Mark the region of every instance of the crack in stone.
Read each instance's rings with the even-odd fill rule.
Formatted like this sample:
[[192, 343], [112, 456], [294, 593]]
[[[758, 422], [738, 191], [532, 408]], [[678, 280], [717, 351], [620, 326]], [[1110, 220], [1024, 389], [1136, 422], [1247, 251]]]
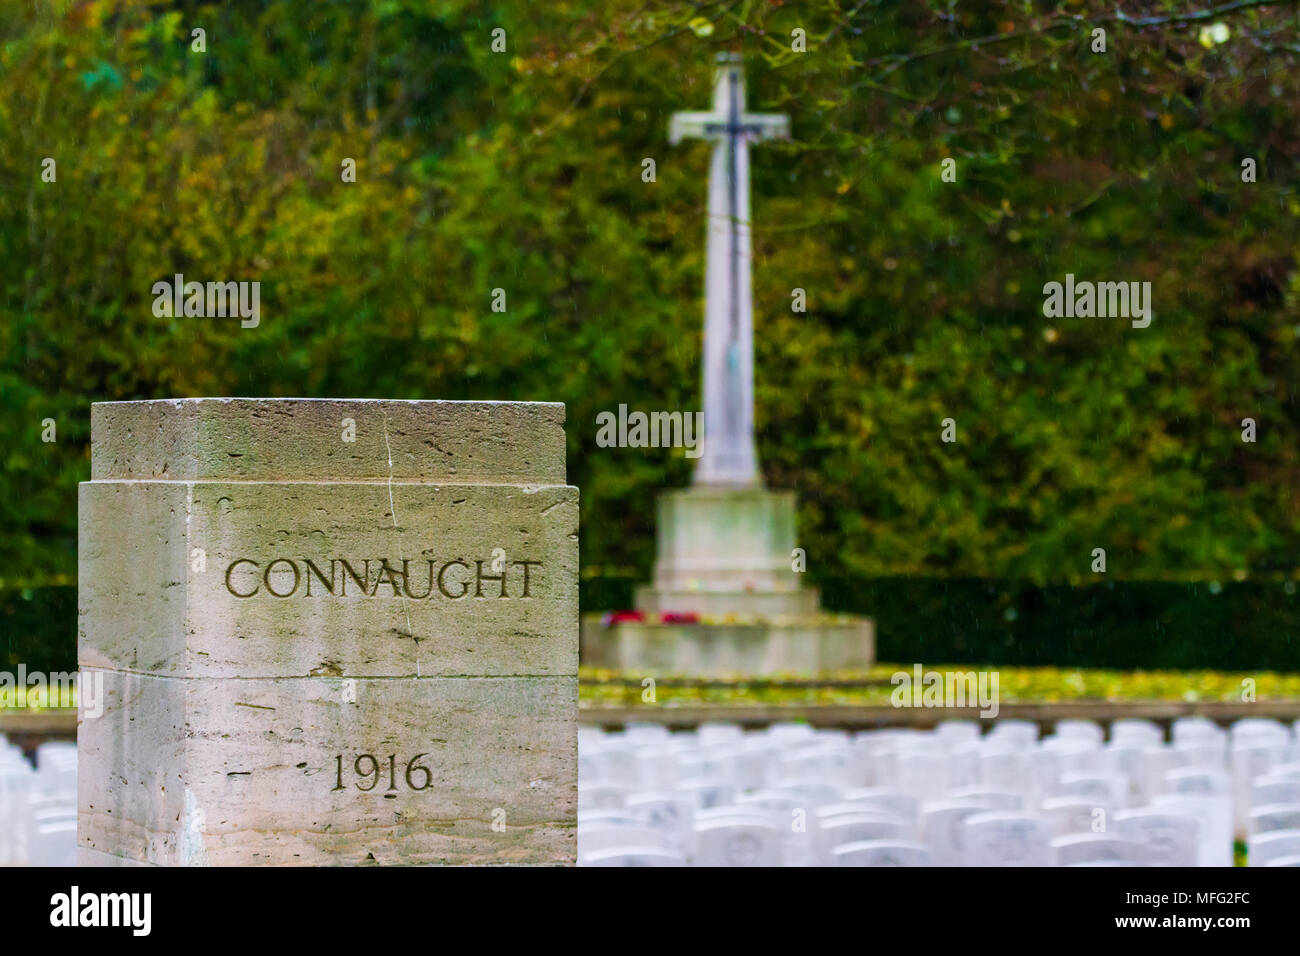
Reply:
[[[397, 547], [399, 558], [402, 562], [405, 569], [405, 557], [400, 544], [400, 530], [397, 519], [393, 493], [393, 465], [386, 410], [381, 406], [381, 412], [384, 424], [384, 434], [389, 472], [387, 486], [390, 505], [390, 509], [394, 530], [398, 532], [398, 539]], [[420, 677], [419, 640], [414, 634], [406, 596], [402, 593], [401, 598], [407, 625], [407, 631], [415, 643], [415, 656], [416, 676]]]

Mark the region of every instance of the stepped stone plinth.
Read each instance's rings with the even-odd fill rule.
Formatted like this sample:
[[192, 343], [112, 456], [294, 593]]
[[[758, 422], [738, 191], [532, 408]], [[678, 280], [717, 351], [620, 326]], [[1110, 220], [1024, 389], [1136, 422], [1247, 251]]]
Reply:
[[652, 584], [637, 591], [635, 613], [604, 620], [597, 614], [583, 619], [580, 653], [585, 664], [623, 669], [641, 674], [760, 675], [787, 672], [811, 673], [870, 666], [874, 655], [874, 626], [870, 619], [820, 613], [817, 590], [802, 588], [793, 553], [796, 546], [794, 494], [763, 489], [754, 439], [753, 330], [748, 176], [749, 144], [789, 136], [788, 116], [746, 112], [742, 69], [737, 54], [720, 54], [711, 112], [674, 113], [669, 131], [672, 143], [690, 135], [713, 142], [709, 187], [707, 272], [703, 369], [704, 439], [691, 488], [663, 493], [658, 503], [657, 557]]
[[697, 486], [665, 493], [659, 497], [657, 534], [658, 554], [653, 583], [637, 590], [636, 607], [642, 618], [606, 622], [599, 614], [584, 617], [582, 629], [583, 663], [645, 674], [686, 673], [702, 676], [804, 674], [870, 667], [874, 658], [874, 627], [871, 619], [821, 613], [817, 589], [801, 587], [801, 573], [795, 571], [795, 501], [793, 493]]

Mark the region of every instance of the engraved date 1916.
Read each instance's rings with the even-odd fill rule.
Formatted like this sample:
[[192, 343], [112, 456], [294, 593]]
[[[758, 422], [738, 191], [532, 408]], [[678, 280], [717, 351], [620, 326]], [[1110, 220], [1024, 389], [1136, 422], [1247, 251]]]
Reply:
[[345, 772], [344, 755], [336, 755], [336, 785], [330, 792], [342, 791], [349, 788], [345, 784], [345, 776], [352, 777], [352, 785], [362, 792], [374, 791], [386, 777], [388, 781], [387, 792], [402, 789], [399, 782], [404, 777], [406, 789], [420, 791], [430, 788], [432, 781], [432, 772], [418, 761], [429, 755], [421, 752], [406, 762], [404, 771], [399, 778], [399, 765], [396, 755], [387, 755], [386, 764], [381, 758], [371, 754], [360, 754], [353, 762], [349, 773]]

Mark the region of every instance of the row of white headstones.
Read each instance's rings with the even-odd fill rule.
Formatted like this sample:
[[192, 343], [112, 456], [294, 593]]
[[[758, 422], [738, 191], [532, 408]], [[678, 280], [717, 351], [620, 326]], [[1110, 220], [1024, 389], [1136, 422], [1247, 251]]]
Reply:
[[70, 866], [76, 863], [76, 834], [77, 800], [76, 790], [77, 752], [75, 743], [49, 742], [37, 746], [34, 767], [19, 748], [0, 735], [0, 866]]
[[976, 721], [949, 721], [930, 731], [894, 729], [852, 733], [787, 723], [752, 732], [731, 724], [705, 724], [691, 732], [670, 733], [658, 724], [631, 724], [618, 733], [583, 727], [579, 739], [578, 859], [580, 865], [1111, 866], [1231, 866], [1234, 839], [1247, 841], [1249, 866], [1300, 866], [1300, 729], [1262, 717], [1239, 720], [1226, 731], [1205, 717], [1174, 720], [1168, 742], [1161, 726], [1142, 720], [1115, 720], [1108, 733], [1095, 721], [1062, 720], [1041, 740], [1037, 724], [1019, 720], [998, 720], [987, 730]]
[[[1265, 719], [1238, 720], [1227, 732], [1202, 717], [1175, 720], [1168, 744], [1157, 724], [1134, 720], [1114, 721], [1107, 742], [1100, 724], [1063, 720], [1042, 740], [1033, 722], [1000, 720], [986, 733], [974, 722], [945, 722], [934, 731], [884, 730], [854, 734], [787, 723], [748, 733], [733, 724], [704, 724], [694, 732], [671, 734], [660, 725], [631, 725], [619, 734], [583, 728], [579, 743], [578, 862], [590, 865], [1231, 865], [1233, 838], [1247, 841], [1249, 865], [1300, 865], [1300, 743], [1296, 727]], [[76, 859], [76, 745], [54, 741], [38, 747], [35, 766], [0, 736], [0, 865], [71, 865]]]

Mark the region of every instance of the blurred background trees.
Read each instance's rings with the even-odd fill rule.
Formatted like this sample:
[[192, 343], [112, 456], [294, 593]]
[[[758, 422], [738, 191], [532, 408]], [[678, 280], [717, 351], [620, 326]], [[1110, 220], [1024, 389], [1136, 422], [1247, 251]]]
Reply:
[[[582, 488], [584, 574], [645, 577], [652, 559], [655, 491], [689, 481], [690, 463], [679, 451], [596, 448], [595, 413], [607, 409], [698, 409], [707, 144], [666, 145], [669, 112], [708, 107], [715, 52], [744, 51], [753, 108], [791, 113], [794, 139], [754, 153], [756, 365], [760, 456], [769, 485], [798, 489], [810, 577], [842, 580], [897, 575], [1007, 578], [1038, 583], [1091, 581], [1091, 549], [1105, 546], [1112, 579], [1290, 579], [1300, 543], [1296, 237], [1300, 229], [1300, 16], [1294, 3], [1057, 2], [778, 2], [435, 2], [1, 3], [0, 25], [0, 455], [0, 575], [9, 586], [75, 581], [76, 483], [88, 477], [89, 403], [106, 400], [209, 395], [520, 399], [567, 403], [571, 481]], [[1151, 281], [1155, 321], [1142, 331], [1122, 319], [1045, 319], [1042, 286], [1069, 273], [1091, 281]], [[154, 317], [150, 286], [177, 273], [196, 280], [260, 280], [263, 321]], [[956, 419], [958, 443], [938, 441], [944, 417]], [[1258, 421], [1258, 443], [1242, 443], [1244, 417]], [[793, 288], [807, 290], [808, 312], [791, 312]], [[57, 183], [41, 182], [43, 158], [57, 160]], [[491, 312], [492, 289], [506, 289], [508, 311]], [[40, 441], [44, 418], [57, 421], [58, 442]], [[357, 160], [357, 182], [341, 182], [343, 159]], [[956, 160], [956, 183], [940, 181], [943, 159]], [[192, 29], [206, 30], [206, 53], [191, 51]], [[506, 29], [506, 53], [490, 49], [496, 27]], [[1092, 52], [1094, 28], [1106, 30], [1106, 53]], [[641, 180], [645, 157], [656, 159], [656, 182]], [[794, 30], [806, 31], [807, 53], [791, 51]], [[1245, 158], [1256, 160], [1257, 182], [1242, 182]]]

